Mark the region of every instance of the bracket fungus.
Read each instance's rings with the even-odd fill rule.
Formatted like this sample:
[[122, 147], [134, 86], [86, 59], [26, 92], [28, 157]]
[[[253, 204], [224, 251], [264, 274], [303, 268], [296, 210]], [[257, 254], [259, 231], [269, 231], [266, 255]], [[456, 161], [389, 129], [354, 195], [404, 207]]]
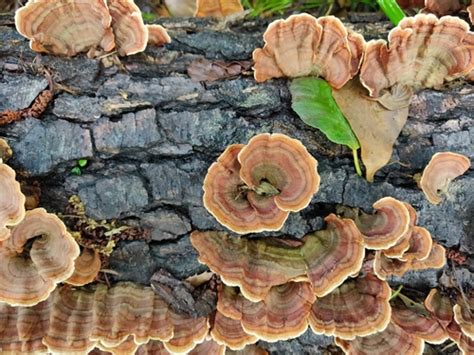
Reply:
[[256, 49], [253, 53], [253, 58], [255, 62], [254, 73], [256, 82], [262, 82], [272, 78], [287, 77], [321, 76], [334, 88], [340, 88], [357, 73], [363, 48], [365, 44], [359, 36], [355, 35], [350, 36], [343, 24], [338, 18], [331, 16], [321, 17], [317, 19], [307, 14], [291, 15], [287, 20], [277, 20], [271, 23], [263, 36], [265, 43], [264, 47]]
[[5, 164], [0, 162], [0, 241], [7, 240], [10, 236], [10, 230], [6, 227], [10, 227], [19, 223], [25, 217], [25, 197], [21, 191], [20, 184], [15, 179], [16, 176], [15, 171]]
[[196, 11], [193, 16], [200, 17], [204, 17], [208, 16], [217, 17], [224, 17], [238, 13], [243, 12], [244, 10], [240, 0], [196, 0]]
[[[0, 301], [17, 306], [29, 306], [34, 305], [46, 299], [55, 288], [57, 283], [64, 281], [71, 276], [74, 270], [74, 260], [78, 257], [80, 252], [78, 244], [66, 230], [65, 226], [57, 216], [47, 213], [42, 207], [31, 211], [27, 211], [23, 220], [11, 230], [10, 238], [0, 243], [0, 257], [2, 261], [0, 265]], [[31, 248], [27, 245], [32, 241]]]
[[186, 353], [192, 350], [198, 344], [202, 343], [206, 338], [209, 332], [209, 320], [205, 317], [191, 318], [177, 314], [173, 312], [170, 312], [171, 316], [171, 321], [173, 328], [173, 334], [172, 338], [164, 342], [164, 346], [166, 350], [172, 353]]
[[140, 10], [133, 0], [107, 0], [107, 3], [110, 15], [112, 19], [111, 25], [115, 39], [115, 45], [119, 55], [124, 56], [130, 55], [144, 51], [148, 42], [148, 30], [143, 22], [142, 15]]
[[88, 52], [92, 57], [98, 49], [107, 52], [112, 51], [115, 45], [111, 24], [111, 16], [104, 0], [65, 0], [61, 1], [39, 0], [32, 0], [16, 12], [15, 17], [16, 27], [19, 33], [30, 40], [30, 47], [34, 51], [67, 56], [73, 56], [82, 52]]
[[305, 208], [309, 203], [313, 195], [318, 191], [320, 179], [317, 170], [317, 162], [299, 141], [280, 134], [261, 134], [252, 138], [247, 145], [236, 144], [229, 146], [209, 169], [204, 181], [203, 190], [204, 190], [203, 201], [205, 207], [220, 223], [231, 230], [240, 234], [254, 232], [280, 230], [290, 211], [295, 212]]
[[338, 286], [348, 277], [359, 271], [365, 253], [363, 240], [353, 221], [339, 218], [334, 215], [326, 216], [327, 228], [307, 235], [300, 241], [271, 238], [259, 239], [233, 238], [223, 232], [202, 232], [196, 231], [191, 234], [191, 243], [199, 253], [199, 261], [205, 264], [214, 272], [220, 275], [223, 282], [229, 286], [239, 286], [244, 297], [254, 302], [263, 301], [272, 287], [284, 284], [289, 281], [305, 279], [310, 281], [316, 296], [321, 297], [329, 293]]
[[461, 19], [449, 16], [439, 19], [434, 15], [419, 14], [414, 17], [408, 17], [402, 20], [390, 33], [388, 37], [388, 43], [383, 40], [370, 41], [367, 45], [360, 75], [361, 82], [369, 91], [371, 96], [378, 97], [395, 84], [408, 86], [416, 90], [422, 88], [430, 88], [440, 86], [446, 80], [451, 80], [464, 76], [474, 68], [474, 47], [472, 46], [474, 33], [469, 32], [469, 25]]
[[306, 282], [289, 282], [283, 285], [272, 287], [265, 299], [256, 303], [248, 300], [236, 291], [236, 289], [226, 286], [219, 288], [217, 310], [230, 318], [237, 320], [241, 324], [244, 331], [249, 334], [253, 335], [258, 339], [272, 342], [294, 338], [302, 334], [307, 330], [308, 324], [308, 319], [311, 307], [316, 298], [314, 294], [310, 283]]
[[74, 273], [64, 282], [71, 285], [76, 286], [82, 286], [92, 282], [96, 278], [99, 273], [101, 266], [101, 261], [99, 253], [95, 250], [86, 248], [84, 248], [81, 253], [79, 257], [75, 260]]
[[448, 15], [455, 13], [462, 9], [462, 6], [459, 0], [425, 0], [424, 7], [423, 11], [435, 14], [439, 16]]
[[7, 141], [1, 138], [0, 139], [0, 164], [5, 163], [11, 158], [13, 153]]
[[167, 32], [165, 28], [160, 25], [146, 25], [146, 26], [148, 33], [148, 44], [156, 46], [160, 46], [171, 42], [171, 39]]
[[418, 355], [422, 355], [424, 348], [424, 341], [420, 338], [403, 330], [403, 329], [391, 321], [383, 331], [364, 337], [357, 337], [353, 340], [344, 340], [340, 338], [335, 339], [336, 345], [342, 348], [345, 354], [352, 355], [380, 355], [395, 354]]
[[213, 325], [210, 333], [213, 340], [219, 344], [224, 345], [232, 350], [242, 350], [246, 345], [255, 343], [259, 340], [256, 336], [249, 334], [243, 328], [239, 319], [235, 319], [228, 317], [217, 311], [215, 315]]
[[460, 154], [449, 152], [435, 153], [424, 170], [420, 182], [420, 186], [428, 201], [434, 204], [439, 204], [442, 200], [441, 195], [447, 193], [448, 187], [450, 182], [457, 177], [465, 173], [470, 168], [470, 160], [465, 156]]
[[364, 276], [360, 276], [354, 279], [350, 279], [346, 281], [340, 286], [324, 297], [316, 299], [312, 307], [309, 319], [309, 323], [313, 331], [318, 334], [333, 335], [345, 339], [354, 339], [356, 336], [361, 337], [376, 333], [385, 329], [390, 321], [391, 313], [391, 308], [389, 303], [389, 299], [391, 295], [391, 290], [388, 284], [377, 277], [368, 269]]

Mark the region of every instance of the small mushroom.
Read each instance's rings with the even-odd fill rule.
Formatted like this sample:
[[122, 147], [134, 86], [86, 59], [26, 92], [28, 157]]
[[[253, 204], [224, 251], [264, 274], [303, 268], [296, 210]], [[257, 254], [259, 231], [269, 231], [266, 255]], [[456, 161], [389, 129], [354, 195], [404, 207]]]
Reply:
[[357, 337], [353, 340], [344, 340], [340, 338], [335, 338], [335, 344], [342, 348], [345, 354], [352, 355], [364, 355], [368, 354], [373, 355], [401, 354], [414, 355], [422, 355], [424, 348], [424, 341], [420, 338], [403, 330], [403, 329], [391, 321], [383, 331], [364, 337]]
[[248, 334], [243, 328], [240, 320], [236, 320], [226, 316], [217, 311], [214, 318], [213, 326], [210, 333], [213, 340], [219, 344], [224, 345], [232, 350], [242, 350], [246, 345], [255, 343], [259, 340], [256, 336]]
[[399, 258], [403, 261], [414, 260], [414, 259], [422, 261], [428, 258], [433, 248], [433, 241], [431, 235], [427, 229], [418, 226], [414, 226], [410, 234], [410, 240], [409, 247]]
[[349, 38], [348, 32], [340, 20], [332, 16], [322, 17], [317, 19], [307, 14], [291, 15], [287, 20], [277, 20], [271, 23], [263, 36], [265, 43], [264, 47], [256, 49], [253, 53], [255, 76], [256, 82], [262, 82], [272, 78], [286, 77], [321, 76], [334, 88], [340, 88], [356, 74], [358, 67], [357, 63], [361, 45], [360, 37], [353, 35]]
[[317, 171], [318, 162], [309, 153], [300, 141], [281, 134], [260, 134], [251, 139], [238, 155], [238, 159], [241, 166], [240, 175], [242, 179], [250, 189], [260, 195], [271, 195], [279, 208], [284, 211], [298, 212], [308, 206], [313, 196], [319, 190], [320, 178]]
[[332, 292], [325, 296], [316, 300], [312, 307], [309, 319], [310, 326], [315, 333], [329, 335], [333, 335], [345, 339], [353, 339], [356, 337], [364, 337], [381, 331], [385, 329], [390, 321], [391, 313], [391, 308], [389, 303], [389, 299], [391, 295], [391, 290], [389, 286], [386, 282], [379, 279], [369, 270], [364, 276], [360, 276], [355, 279], [348, 280]]
[[409, 203], [403, 202], [404, 205], [407, 209], [409, 213], [410, 218], [409, 229], [405, 235], [401, 237], [395, 245], [383, 251], [384, 255], [390, 258], [399, 258], [410, 248], [410, 244], [411, 236], [413, 229], [417, 222], [417, 215], [416, 211]]
[[424, 170], [420, 182], [420, 186], [428, 201], [434, 204], [439, 204], [442, 200], [441, 195], [447, 193], [449, 183], [457, 177], [465, 173], [470, 168], [470, 160], [465, 156], [460, 154], [448, 152], [435, 153]]
[[25, 197], [21, 191], [20, 184], [15, 179], [16, 176], [15, 171], [5, 164], [0, 162], [0, 242], [9, 238], [11, 232], [7, 227], [16, 225], [22, 221], [25, 215]]
[[12, 150], [8, 144], [7, 141], [1, 138], [0, 139], [0, 164], [5, 163], [11, 158], [13, 154]]
[[411, 262], [411, 268], [414, 270], [420, 270], [432, 268], [437, 268], [435, 269], [442, 268], [446, 263], [446, 251], [444, 247], [434, 242], [433, 241], [433, 245], [428, 256], [421, 260], [415, 258]]
[[166, 30], [163, 26], [159, 25], [146, 25], [146, 27], [148, 31], [148, 43], [149, 45], [160, 46], [171, 42], [171, 39]]
[[82, 286], [92, 282], [97, 276], [100, 270], [101, 266], [101, 261], [99, 253], [95, 250], [84, 248], [81, 253], [81, 255], [75, 260], [74, 273], [64, 282], [71, 285], [76, 286]]
[[459, 325], [463, 333], [470, 337], [470, 338], [474, 339], [474, 299], [473, 294], [469, 296], [460, 298], [457, 304], [454, 305], [453, 310], [455, 320]]
[[461, 10], [462, 6], [459, 0], [425, 0], [425, 7], [423, 11], [435, 14], [439, 16], [449, 15], [457, 12]]
[[464, 76], [474, 68], [474, 47], [472, 46], [474, 33], [469, 32], [469, 25], [461, 19], [449, 16], [439, 19], [434, 15], [419, 14], [414, 17], [406, 17], [389, 33], [388, 44], [383, 40], [370, 41], [367, 45], [360, 75], [361, 82], [369, 91], [371, 96], [379, 97], [395, 84], [408, 86], [414, 89], [438, 87], [446, 80], [452, 80]]
[[[10, 238], [0, 244], [0, 286], [0, 301], [16, 306], [32, 306], [46, 299], [52, 291], [56, 288], [56, 284], [69, 278], [74, 270], [74, 260], [78, 257], [80, 252], [79, 247], [70, 234], [66, 231], [66, 227], [56, 215], [48, 214], [42, 207], [34, 210], [26, 212], [24, 219], [12, 229]], [[28, 242], [32, 243], [30, 248]]]
[[385, 197], [373, 203], [373, 208], [377, 211], [372, 216], [364, 213], [354, 218], [356, 224], [363, 236], [366, 248], [371, 249], [386, 249], [393, 246], [403, 237], [409, 232], [410, 224], [410, 214], [404, 203], [391, 197]]
[[164, 346], [166, 350], [172, 353], [186, 353], [194, 349], [196, 345], [202, 343], [206, 338], [209, 332], [209, 323], [207, 317], [189, 318], [170, 311], [173, 328], [173, 337], [168, 341], [164, 342]]
[[58, 55], [73, 56], [82, 52], [89, 52], [92, 57], [98, 48], [106, 52], [112, 51], [115, 45], [111, 24], [111, 16], [104, 0], [65, 0], [61, 1], [39, 0], [30, 1], [16, 12], [15, 17], [16, 28], [21, 35], [29, 39], [31, 49], [35, 51]]
[[144, 51], [148, 42], [148, 31], [143, 22], [142, 15], [140, 10], [133, 0], [107, 0], [110, 15], [112, 18], [112, 26], [115, 39], [116, 48], [120, 56], [125, 56], [135, 54]]
[[207, 16], [220, 18], [229, 16], [238, 13], [243, 12], [244, 10], [240, 0], [197, 0], [196, 5], [196, 11], [194, 15], [197, 17], [205, 17]]

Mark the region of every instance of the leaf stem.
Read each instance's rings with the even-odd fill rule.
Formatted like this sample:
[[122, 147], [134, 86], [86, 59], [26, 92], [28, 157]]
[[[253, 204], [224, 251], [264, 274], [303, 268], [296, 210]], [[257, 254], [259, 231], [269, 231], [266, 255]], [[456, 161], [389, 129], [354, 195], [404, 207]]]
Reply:
[[399, 6], [396, 1], [397, 0], [377, 0], [377, 2], [380, 7], [384, 13], [394, 25], [398, 25], [399, 22], [405, 17], [405, 13], [403, 11]]
[[391, 296], [389, 300], [390, 301], [396, 298], [400, 293], [403, 287], [403, 285], [401, 285], [396, 289], [398, 290], [393, 291], [392, 289], [392, 293]]
[[361, 168], [359, 163], [358, 154], [358, 150], [356, 149], [352, 149], [354, 164], [356, 171], [359, 176], [362, 176], [362, 173]]

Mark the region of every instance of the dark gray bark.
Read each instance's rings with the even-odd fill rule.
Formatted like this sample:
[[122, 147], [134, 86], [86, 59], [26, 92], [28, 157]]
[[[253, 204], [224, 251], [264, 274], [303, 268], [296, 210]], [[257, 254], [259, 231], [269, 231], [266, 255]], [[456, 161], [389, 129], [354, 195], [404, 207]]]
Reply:
[[[442, 91], [426, 90], [416, 95], [411, 106], [409, 120], [397, 142], [391, 163], [377, 174], [375, 183], [370, 184], [355, 174], [350, 152], [327, 141], [321, 133], [305, 125], [292, 110], [287, 80], [275, 80], [258, 85], [250, 75], [212, 83], [193, 83], [185, 72], [191, 60], [204, 56], [209, 59], [249, 60], [253, 49], [262, 45], [263, 23], [248, 22], [221, 29], [218, 22], [197, 19], [166, 20], [173, 42], [164, 48], [150, 48], [145, 53], [122, 59], [123, 71], [116, 66], [104, 68], [99, 61], [81, 57], [67, 59], [34, 54], [28, 47], [28, 42], [16, 33], [10, 17], [0, 17], [0, 110], [26, 108], [39, 92], [47, 87], [47, 81], [37, 72], [42, 65], [54, 72], [55, 81], [68, 90], [57, 94], [41, 120], [29, 118], [0, 129], [0, 137], [6, 137], [15, 152], [10, 165], [30, 179], [40, 181], [42, 188], [41, 206], [57, 212], [63, 211], [69, 196], [77, 193], [86, 205], [88, 215], [97, 219], [119, 218], [128, 223], [151, 229], [152, 241], [123, 242], [114, 250], [109, 267], [120, 274], [114, 280], [127, 280], [148, 284], [152, 274], [162, 267], [180, 280], [207, 269], [199, 264], [188, 237], [190, 231], [197, 229], [224, 230], [204, 209], [201, 201], [203, 180], [208, 167], [230, 143], [246, 143], [251, 136], [263, 132], [280, 132], [299, 139], [319, 161], [321, 188], [308, 208], [290, 216], [282, 232], [272, 234], [299, 238], [308, 232], [323, 227], [322, 219], [340, 204], [368, 209], [379, 198], [389, 195], [411, 203], [419, 213], [419, 225], [426, 227], [437, 241], [446, 247], [458, 248], [472, 259], [474, 252], [474, 174], [472, 170], [452, 183], [449, 198], [438, 206], [430, 205], [416, 185], [412, 175], [421, 172], [433, 153], [440, 151], [456, 151], [474, 158], [474, 86], [467, 83], [457, 83]], [[449, 274], [465, 286], [473, 284], [472, 267], [449, 265], [442, 270], [431, 270], [409, 274], [392, 282], [427, 294], [429, 288], [448, 283]], [[296, 340], [267, 345], [275, 353], [314, 353], [331, 344], [332, 339], [308, 333]], [[353, 26], [366, 35], [367, 39], [385, 36], [388, 25], [361, 24]], [[90, 163], [79, 177], [70, 173], [78, 158], [88, 158]]]

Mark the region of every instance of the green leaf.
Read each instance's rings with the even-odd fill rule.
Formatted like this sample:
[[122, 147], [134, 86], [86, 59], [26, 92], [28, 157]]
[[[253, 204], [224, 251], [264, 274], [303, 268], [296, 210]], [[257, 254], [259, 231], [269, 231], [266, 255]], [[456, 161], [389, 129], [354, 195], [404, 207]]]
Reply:
[[310, 126], [318, 129], [324, 133], [329, 140], [335, 143], [345, 145], [354, 151], [361, 147], [348, 122], [334, 100], [331, 87], [325, 80], [311, 77], [302, 78], [294, 79], [291, 84], [290, 89], [292, 96], [292, 108], [304, 122]]
[[394, 25], [398, 25], [398, 24], [405, 16], [405, 14], [396, 1], [397, 0], [377, 0], [377, 2], [384, 13]]
[[86, 166], [88, 164], [88, 160], [86, 159], [79, 159], [77, 162], [78, 166], [82, 168]]
[[81, 173], [82, 173], [80, 168], [78, 167], [73, 167], [75, 168], [71, 169], [71, 173], [74, 175], [81, 175]]
[[152, 22], [150, 21], [156, 20], [157, 16], [155, 14], [147, 12], [142, 12], [142, 17], [145, 23], [146, 22]]

